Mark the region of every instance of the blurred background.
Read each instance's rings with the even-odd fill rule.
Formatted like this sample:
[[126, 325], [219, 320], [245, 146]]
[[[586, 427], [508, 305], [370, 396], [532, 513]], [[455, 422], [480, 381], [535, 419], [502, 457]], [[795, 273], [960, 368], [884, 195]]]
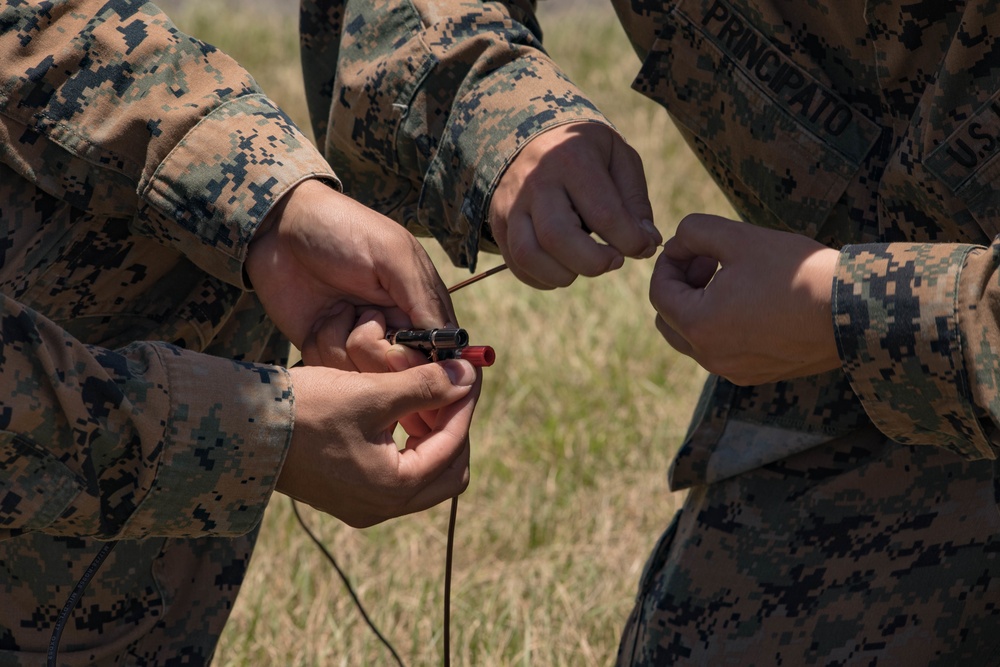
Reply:
[[[472, 436], [472, 483], [459, 502], [452, 595], [452, 662], [457, 665], [582, 666], [611, 664], [646, 557], [682, 500], [666, 488], [666, 469], [684, 433], [705, 374], [692, 361], [673, 352], [656, 332], [646, 291], [654, 260], [628, 261], [623, 269], [598, 279], [580, 279], [568, 289], [540, 293], [522, 285], [507, 271], [455, 294], [455, 307], [474, 344], [492, 344], [499, 361], [487, 370]], [[276, 494], [267, 513], [248, 578], [216, 657], [216, 666], [387, 665], [393, 660], [369, 630], [331, 567], [294, 521], [288, 498]], [[541, 0], [538, 9], [548, 51], [605, 112], [643, 157], [657, 224], [666, 239], [682, 216], [695, 211], [732, 215], [728, 205], [675, 132], [664, 111], [628, 87], [640, 65], [610, 7], [604, 0]], [[359, 532], [307, 508], [305, 517], [346, 571], [371, 617], [410, 667], [442, 664], [443, 588], [448, 511], [446, 505]], [[241, 63], [307, 134], [309, 126], [299, 70], [296, 3], [291, 0], [160, 0], [159, 4], [182, 30], [218, 47]], [[449, 286], [470, 275], [452, 266], [431, 240], [423, 243]], [[499, 258], [483, 255], [479, 271], [499, 264]]]

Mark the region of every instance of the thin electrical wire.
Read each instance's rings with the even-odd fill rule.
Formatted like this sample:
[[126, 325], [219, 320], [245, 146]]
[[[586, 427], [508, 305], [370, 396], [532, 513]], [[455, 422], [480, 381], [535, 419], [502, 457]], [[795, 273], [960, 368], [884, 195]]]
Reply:
[[[457, 519], [458, 496], [454, 496], [451, 501], [446, 548], [446, 558], [444, 578], [443, 639], [443, 667], [451, 667], [450, 632], [451, 591], [453, 562], [454, 542]], [[392, 645], [378, 629], [368, 615], [348, 579], [332, 555], [310, 530], [299, 513], [294, 499], [292, 505], [297, 521], [312, 540], [321, 550], [337, 572], [363, 618], [370, 629], [393, 656], [400, 667], [404, 667], [401, 659]], [[507, 264], [501, 264], [496, 267], [475, 275], [448, 288], [450, 294], [507, 269]]]
[[450, 608], [452, 573], [453, 552], [458, 503], [458, 496], [454, 496], [451, 501], [446, 551], [446, 557], [444, 587], [443, 636], [443, 667], [450, 667]]
[[[445, 576], [444, 585], [443, 634], [443, 667], [450, 667], [450, 606], [454, 541], [457, 519], [458, 496], [454, 496], [451, 501], [446, 550]], [[471, 277], [452, 286], [447, 290], [450, 294], [498, 273], [508, 268], [507, 264], [503, 263], [493, 268]]]
[[379, 630], [369, 616], [343, 570], [341, 568], [332, 554], [310, 529], [299, 512], [297, 502], [292, 498], [291, 503], [294, 514], [302, 528], [331, 564], [337, 573], [353, 600], [363, 619], [369, 628], [392, 655], [399, 667], [405, 667], [404, 663], [392, 645]]
[[469, 285], [473, 284], [507, 269], [509, 267], [504, 263], [490, 269], [475, 275], [448, 288], [448, 293], [451, 294]]
[[62, 634], [71, 614], [78, 604], [86, 588], [105, 560], [118, 543], [118, 540], [107, 542], [103, 545], [74, 588], [59, 615], [50, 638], [47, 654], [47, 667], [55, 667], [57, 663], [58, 649]]

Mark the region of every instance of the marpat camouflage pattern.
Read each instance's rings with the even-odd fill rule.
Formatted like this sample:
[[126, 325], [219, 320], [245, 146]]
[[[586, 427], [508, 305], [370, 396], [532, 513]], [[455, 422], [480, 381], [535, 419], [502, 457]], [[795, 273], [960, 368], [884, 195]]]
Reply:
[[[1000, 548], [993, 470], [1000, 419], [1000, 281], [1000, 187], [1000, 2], [937, 3], [861, 0], [612, 0], [642, 64], [632, 87], [662, 104], [744, 221], [807, 235], [841, 251], [831, 314], [843, 363], [842, 371], [768, 385], [742, 388], [711, 377], [670, 474], [672, 489], [690, 489], [684, 508], [650, 557], [618, 656], [619, 665], [905, 665], [1000, 664], [1000, 637], [995, 634]], [[303, 54], [317, 136], [351, 195], [440, 240], [456, 263], [474, 266], [476, 249], [492, 249], [484, 222], [495, 180], [520, 146], [540, 131], [571, 121], [606, 122], [546, 56], [531, 2], [352, 0], [318, 3], [303, 14]]]
[[104, 541], [122, 540], [91, 583], [62, 635], [60, 665], [203, 665], [209, 662], [248, 565], [259, 522], [273, 489], [292, 431], [292, 392], [284, 364], [288, 349], [245, 284], [242, 269], [251, 237], [273, 203], [302, 178], [336, 179], [324, 158], [239, 66], [219, 51], [182, 33], [152, 4], [128, 0], [5, 1], [0, 8], [0, 539], [0, 665], [42, 665], [56, 616]]

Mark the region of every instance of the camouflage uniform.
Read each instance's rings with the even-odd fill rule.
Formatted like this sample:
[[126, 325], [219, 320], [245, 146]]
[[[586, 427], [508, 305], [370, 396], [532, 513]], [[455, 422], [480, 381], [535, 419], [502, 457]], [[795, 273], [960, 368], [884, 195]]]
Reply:
[[[669, 473], [672, 489], [690, 489], [684, 507], [650, 557], [618, 656], [621, 664], [775, 665], [780, 664], [999, 664], [1000, 531], [993, 472], [1000, 419], [1000, 282], [1000, 61], [1000, 2], [908, 3], [890, 0], [614, 0], [615, 8], [643, 64], [632, 87], [663, 104], [739, 214], [750, 223], [805, 234], [840, 250], [832, 316], [843, 366], [834, 373], [743, 389], [714, 376], [708, 382], [686, 438]], [[477, 247], [491, 249], [484, 221], [495, 180], [520, 146], [540, 130], [575, 119], [606, 123], [545, 56], [530, 2], [348, 0], [327, 3], [304, 23], [304, 55], [316, 130], [351, 194], [442, 240], [456, 262], [472, 265]]]
[[0, 447], [0, 665], [42, 665], [54, 621], [73, 588], [105, 540], [122, 540], [89, 587], [62, 636], [60, 664], [207, 664], [239, 589], [262, 515], [291, 437], [292, 395], [287, 371], [257, 362], [283, 362], [288, 349], [245, 284], [242, 268], [250, 238], [273, 202], [304, 177], [336, 178], [318, 151], [230, 58], [178, 31], [153, 5], [131, 0], [6, 1], [0, 5]]

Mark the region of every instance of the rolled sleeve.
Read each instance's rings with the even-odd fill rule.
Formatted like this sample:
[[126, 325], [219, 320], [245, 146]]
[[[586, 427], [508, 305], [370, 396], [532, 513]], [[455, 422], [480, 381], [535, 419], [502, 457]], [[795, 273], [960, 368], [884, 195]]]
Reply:
[[139, 184], [140, 195], [147, 205], [140, 208], [139, 221], [146, 226], [143, 232], [179, 249], [204, 271], [231, 284], [243, 286], [242, 266], [253, 234], [273, 205], [295, 184], [308, 178], [322, 178], [339, 188], [339, 182], [325, 160], [289, 118], [263, 95], [248, 95], [223, 104], [196, 124], [167, 156], [147, 181]]
[[951, 244], [892, 244], [847, 246], [841, 251], [833, 288], [833, 311], [836, 336], [843, 367], [852, 386], [876, 426], [889, 437], [903, 444], [928, 444], [946, 447], [969, 459], [996, 458], [976, 404], [963, 349], [967, 342], [959, 320], [960, 278], [964, 264], [975, 246]]
[[0, 295], [0, 420], [0, 540], [18, 531], [35, 530], [55, 535], [117, 539], [156, 536], [184, 537], [243, 534], [256, 526], [274, 489], [291, 437], [294, 415], [291, 379], [286, 369], [215, 357], [163, 343], [137, 342], [114, 351], [81, 343], [50, 321]]
[[161, 348], [160, 353], [169, 381], [170, 408], [156, 472], [147, 494], [124, 526], [120, 537], [141, 538], [154, 533], [176, 536], [221, 535], [235, 536], [246, 533], [258, 524], [273, 491], [290, 442], [293, 413], [291, 384], [286, 369], [244, 363], [189, 353], [173, 348]]

